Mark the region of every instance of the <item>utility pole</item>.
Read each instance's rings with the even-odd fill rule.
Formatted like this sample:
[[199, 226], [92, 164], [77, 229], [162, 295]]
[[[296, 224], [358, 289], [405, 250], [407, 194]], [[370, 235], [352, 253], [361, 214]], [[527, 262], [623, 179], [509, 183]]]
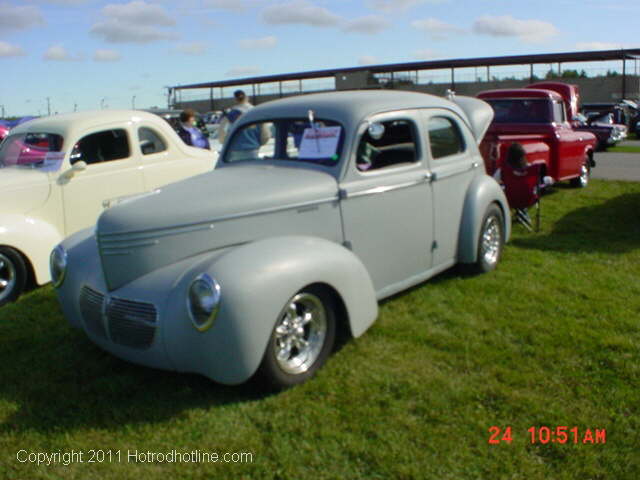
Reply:
[[72, 111], [77, 112], [77, 104], [78, 103], [74, 102], [74, 110]]
[[132, 98], [132, 109], [136, 110], [135, 109], [135, 103], [136, 95], [133, 95]]
[[50, 116], [51, 116], [50, 98], [51, 97], [46, 97], [47, 103], [47, 115]]
[[104, 103], [106, 99], [107, 98], [102, 98], [100, 102], [100, 108], [103, 109], [104, 109]]

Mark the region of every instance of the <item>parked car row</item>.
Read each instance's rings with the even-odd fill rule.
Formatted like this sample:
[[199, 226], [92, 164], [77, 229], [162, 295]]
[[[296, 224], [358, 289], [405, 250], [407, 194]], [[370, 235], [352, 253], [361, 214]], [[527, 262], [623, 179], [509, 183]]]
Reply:
[[482, 92], [480, 99], [452, 95], [449, 100], [409, 91], [352, 91], [305, 95], [268, 102], [248, 111], [233, 124], [217, 160], [213, 152], [186, 146], [168, 124], [155, 115], [137, 111], [82, 113], [37, 120], [13, 130], [0, 147], [1, 179], [13, 193], [0, 209], [0, 304], [15, 299], [31, 279], [36, 285], [52, 281], [66, 318], [101, 348], [125, 360], [156, 368], [196, 373], [225, 384], [240, 384], [255, 376], [272, 389], [303, 383], [323, 365], [332, 350], [339, 330], [358, 338], [377, 318], [378, 302], [460, 263], [479, 273], [496, 269], [511, 231], [510, 209], [502, 189], [490, 175], [503, 164], [506, 148], [515, 141], [524, 144], [529, 161], [544, 161], [545, 175], [586, 187], [597, 140], [593, 134], [574, 129], [570, 121], [575, 99], [538, 84], [525, 89]]

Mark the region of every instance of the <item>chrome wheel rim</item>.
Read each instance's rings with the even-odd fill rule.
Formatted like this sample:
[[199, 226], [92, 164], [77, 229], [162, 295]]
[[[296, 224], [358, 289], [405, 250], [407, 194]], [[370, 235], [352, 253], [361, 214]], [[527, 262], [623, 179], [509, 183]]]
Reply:
[[4, 300], [10, 296], [16, 284], [16, 272], [15, 267], [9, 258], [3, 254], [0, 254], [0, 301]]
[[496, 216], [491, 216], [486, 220], [482, 238], [482, 257], [485, 263], [489, 265], [492, 265], [497, 263], [500, 250], [501, 239], [500, 226]]
[[327, 330], [326, 310], [321, 300], [315, 295], [304, 292], [296, 295], [288, 302], [276, 325], [273, 338], [275, 357], [280, 369], [289, 374], [300, 374], [309, 370], [315, 362], [319, 356], [326, 338]]
[[587, 166], [583, 164], [581, 168], [580, 177], [580, 181], [583, 186], [587, 186], [589, 179], [589, 170]]

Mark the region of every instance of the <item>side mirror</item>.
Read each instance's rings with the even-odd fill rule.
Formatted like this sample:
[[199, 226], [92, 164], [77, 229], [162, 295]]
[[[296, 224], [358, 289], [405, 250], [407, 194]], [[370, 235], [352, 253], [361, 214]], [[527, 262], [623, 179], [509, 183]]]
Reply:
[[79, 173], [86, 170], [87, 168], [87, 164], [85, 161], [81, 160], [76, 162], [72, 165], [71, 170], [75, 173]]
[[374, 140], [380, 140], [383, 136], [385, 132], [385, 128], [383, 124], [381, 123], [376, 122], [369, 125], [368, 129], [368, 133], [370, 137]]
[[62, 173], [59, 178], [58, 182], [62, 185], [67, 183], [78, 173], [82, 172], [87, 169], [87, 164], [85, 161], [79, 160], [72, 165], [71, 168]]

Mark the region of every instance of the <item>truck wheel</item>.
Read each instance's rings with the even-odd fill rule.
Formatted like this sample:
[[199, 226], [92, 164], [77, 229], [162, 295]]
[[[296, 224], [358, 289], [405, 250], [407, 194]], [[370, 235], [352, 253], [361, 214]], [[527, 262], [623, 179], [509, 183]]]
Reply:
[[573, 179], [572, 178], [570, 182], [573, 187], [580, 188], [584, 188], [588, 185], [590, 177], [590, 167], [588, 159], [584, 163], [581, 168], [579, 177]]
[[480, 234], [478, 239], [477, 256], [477, 260], [472, 269], [477, 273], [485, 273], [495, 269], [500, 259], [504, 243], [504, 217], [500, 208], [495, 204], [491, 204], [488, 208], [483, 219]]
[[310, 378], [325, 362], [332, 350], [335, 338], [336, 319], [333, 299], [323, 288], [309, 287], [299, 292], [287, 301], [275, 324], [257, 375], [258, 379], [270, 390], [279, 390], [299, 384]]
[[27, 271], [25, 263], [21, 255], [14, 250], [8, 247], [0, 247], [0, 307], [17, 299], [21, 295], [25, 288], [27, 279]]

